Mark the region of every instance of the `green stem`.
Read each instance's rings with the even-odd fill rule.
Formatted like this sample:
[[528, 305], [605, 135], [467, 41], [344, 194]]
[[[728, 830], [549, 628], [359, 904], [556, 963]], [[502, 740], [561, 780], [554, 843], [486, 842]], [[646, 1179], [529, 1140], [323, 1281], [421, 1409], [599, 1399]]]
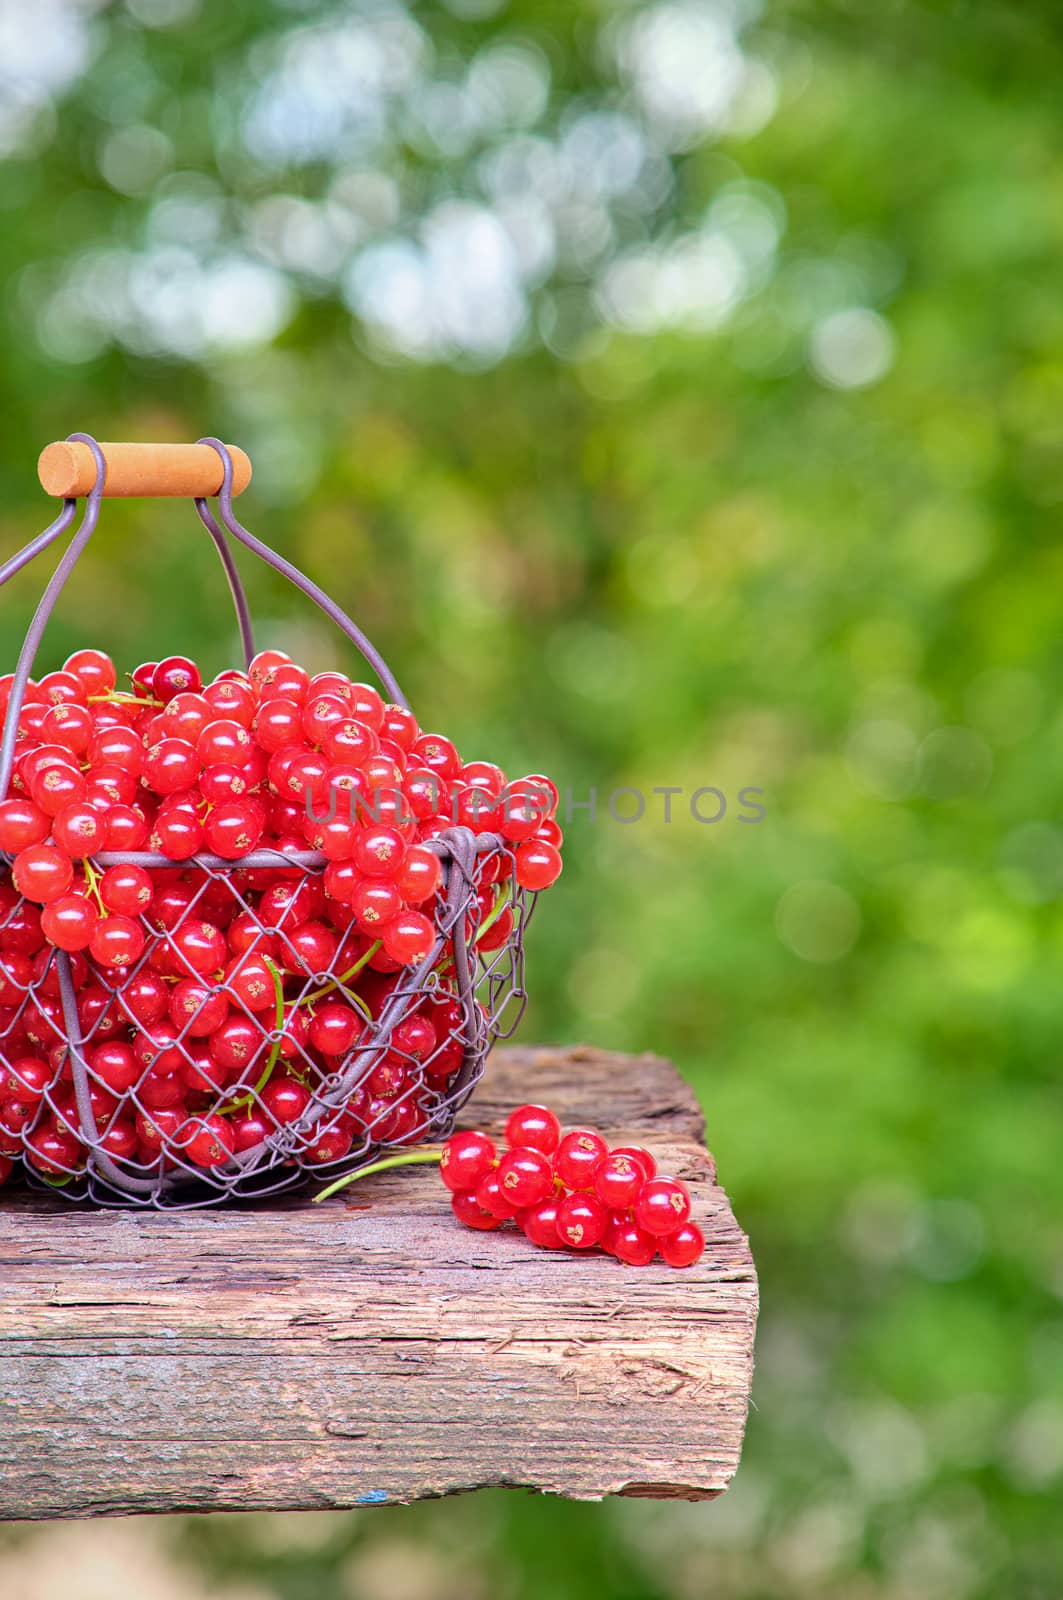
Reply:
[[[300, 1006], [311, 1004], [331, 993], [338, 987], [343, 988], [355, 978], [381, 946], [383, 941], [378, 940], [369, 947], [358, 961], [345, 973], [302, 998]], [[363, 1013], [368, 1021], [372, 1021], [371, 1013], [358, 996], [348, 995]]]
[[269, 969], [273, 980], [275, 995], [275, 1027], [279, 1035], [272, 1045], [265, 1069], [253, 1091], [226, 1109], [224, 1115], [233, 1115], [245, 1108], [251, 1106], [269, 1082], [279, 1057], [285, 1021], [283, 984], [279, 970], [268, 957], [263, 957], [265, 963]]
[[131, 693], [115, 692], [101, 694], [88, 696], [89, 703], [111, 703], [127, 705], [134, 705], [144, 708], [154, 707], [161, 708], [165, 702], [152, 698], [144, 698]]
[[101, 874], [94, 867], [87, 856], [82, 863], [88, 889], [96, 904], [102, 917], [107, 915], [107, 910], [104, 905], [98, 887]]
[[384, 1171], [406, 1166], [421, 1164], [439, 1164], [442, 1157], [442, 1148], [424, 1151], [386, 1158], [372, 1163], [337, 1180], [314, 1197], [313, 1204], [319, 1204], [359, 1179]]

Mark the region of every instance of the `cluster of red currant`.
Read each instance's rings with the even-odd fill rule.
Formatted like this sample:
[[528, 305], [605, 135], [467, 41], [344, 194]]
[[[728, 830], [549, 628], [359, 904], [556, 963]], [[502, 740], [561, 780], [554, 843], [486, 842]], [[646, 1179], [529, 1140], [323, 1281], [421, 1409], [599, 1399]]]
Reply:
[[445, 1144], [440, 1164], [441, 1177], [451, 1193], [454, 1215], [469, 1228], [491, 1230], [512, 1218], [532, 1243], [547, 1249], [599, 1247], [628, 1265], [648, 1265], [657, 1253], [670, 1267], [686, 1267], [698, 1261], [705, 1247], [702, 1232], [690, 1219], [691, 1204], [688, 1191], [677, 1179], [658, 1175], [654, 1157], [640, 1146], [622, 1146], [611, 1150], [599, 1131], [582, 1127], [563, 1132], [556, 1114], [544, 1106], [526, 1104], [512, 1112], [505, 1127], [507, 1148], [499, 1158], [494, 1142], [482, 1131], [455, 1133]]
[[[0, 1182], [11, 1157], [22, 1154], [44, 1174], [70, 1175], [85, 1163], [54, 949], [68, 953], [100, 1149], [114, 1160], [156, 1172], [171, 1154], [199, 1168], [221, 1167], [287, 1125], [304, 1123], [317, 1091], [368, 1038], [405, 972], [431, 959], [434, 987], [396, 1026], [348, 1103], [307, 1130], [301, 1155], [317, 1165], [340, 1161], [367, 1131], [372, 1144], [423, 1138], [430, 1111], [463, 1062], [463, 1011], [455, 997], [451, 959], [434, 917], [442, 870], [433, 842], [458, 824], [482, 837], [466, 930], [485, 962], [508, 941], [515, 922], [511, 889], [545, 889], [561, 871], [556, 787], [541, 775], [510, 782], [494, 763], [464, 762], [450, 739], [422, 731], [411, 712], [339, 672], [309, 673], [279, 650], [261, 651], [246, 671], [225, 671], [205, 687], [195, 663], [180, 656], [140, 666], [122, 692], [109, 656], [87, 648], [27, 688], [19, 715], [14, 773], [0, 811], [0, 920]], [[99, 863], [107, 853], [152, 853], [166, 864]], [[310, 849], [324, 854], [323, 871], [282, 859]], [[277, 853], [277, 865], [241, 865], [241, 859], [263, 849]], [[7, 715], [13, 679], [0, 677], [0, 714]], [[223, 872], [195, 857], [223, 858]]]

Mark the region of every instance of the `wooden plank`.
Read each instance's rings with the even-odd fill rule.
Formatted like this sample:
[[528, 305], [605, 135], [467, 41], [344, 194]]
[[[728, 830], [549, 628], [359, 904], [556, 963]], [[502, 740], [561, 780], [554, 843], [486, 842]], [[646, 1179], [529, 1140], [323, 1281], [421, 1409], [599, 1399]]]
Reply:
[[512, 1105], [528, 1098], [549, 1102], [568, 1123], [595, 1122], [616, 1142], [647, 1142], [666, 1169], [688, 1182], [709, 1247], [694, 1269], [627, 1268], [604, 1256], [538, 1251], [510, 1229], [484, 1234], [456, 1226], [434, 1168], [414, 1168], [373, 1177], [317, 1208], [306, 1200], [173, 1215], [89, 1211], [22, 1191], [0, 1190], [0, 1519], [25, 1519], [184, 1510], [326, 1508], [402, 1502], [487, 1485], [521, 1485], [586, 1500], [613, 1493], [706, 1499], [726, 1488], [738, 1464], [750, 1387], [758, 1290], [751, 1255], [702, 1142], [702, 1118], [691, 1093], [668, 1062], [575, 1050], [500, 1050], [465, 1117], [466, 1124], [497, 1128]]

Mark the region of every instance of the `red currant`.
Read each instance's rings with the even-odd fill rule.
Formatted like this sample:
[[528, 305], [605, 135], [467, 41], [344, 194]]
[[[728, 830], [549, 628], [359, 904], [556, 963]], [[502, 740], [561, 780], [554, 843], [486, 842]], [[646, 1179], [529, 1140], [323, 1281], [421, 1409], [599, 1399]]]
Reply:
[[455, 1133], [445, 1143], [440, 1165], [440, 1174], [445, 1185], [453, 1192], [473, 1190], [481, 1179], [493, 1170], [496, 1160], [496, 1147], [487, 1135], [477, 1130]]
[[541, 1248], [554, 1249], [564, 1249], [564, 1242], [558, 1233], [558, 1201], [553, 1195], [535, 1205], [525, 1210], [520, 1214], [519, 1221], [522, 1230], [530, 1241]]
[[506, 1141], [510, 1146], [536, 1149], [549, 1156], [557, 1150], [561, 1135], [561, 1127], [556, 1115], [544, 1105], [526, 1104], [515, 1109], [508, 1118], [505, 1130]]
[[626, 1264], [636, 1266], [648, 1265], [655, 1258], [657, 1241], [654, 1236], [648, 1233], [632, 1221], [625, 1221], [610, 1231], [610, 1253]]
[[0, 850], [15, 854], [46, 839], [50, 830], [50, 820], [28, 797], [14, 796], [0, 803]]
[[589, 1249], [599, 1243], [605, 1231], [608, 1219], [608, 1209], [596, 1196], [577, 1192], [565, 1196], [560, 1202], [557, 1209], [556, 1225], [559, 1236], [565, 1244], [578, 1249]]
[[553, 1192], [554, 1176], [549, 1157], [538, 1150], [527, 1148], [515, 1148], [507, 1151], [499, 1161], [498, 1176], [502, 1191], [516, 1210], [537, 1204]]
[[42, 915], [42, 930], [49, 941], [59, 949], [68, 952], [82, 951], [88, 947], [99, 918], [99, 911], [95, 904], [84, 895], [71, 893], [62, 895], [45, 906]]
[[425, 959], [430, 953], [435, 943], [436, 929], [429, 919], [415, 911], [409, 910], [401, 913], [384, 927], [383, 936], [384, 951], [394, 960], [403, 965], [413, 965]]
[[515, 870], [518, 884], [525, 889], [537, 891], [547, 888], [555, 882], [562, 870], [561, 856], [556, 848], [548, 843], [532, 840], [527, 843], [518, 845], [515, 852]]
[[16, 856], [12, 865], [12, 875], [15, 886], [27, 899], [43, 905], [58, 898], [67, 892], [73, 880], [73, 866], [69, 857], [50, 845], [40, 844], [27, 847]]
[[582, 1128], [569, 1131], [561, 1139], [554, 1157], [554, 1170], [566, 1187], [575, 1190], [590, 1190], [593, 1186], [595, 1173], [599, 1164], [608, 1153], [608, 1147], [603, 1137], [596, 1130]]
[[603, 1204], [611, 1209], [630, 1209], [646, 1181], [642, 1166], [626, 1154], [614, 1152], [603, 1158], [595, 1171], [593, 1182], [594, 1193]]
[[189, 692], [196, 693], [202, 686], [201, 674], [193, 661], [181, 656], [172, 656], [163, 660], [155, 667], [151, 677], [151, 690], [153, 697], [167, 703], [178, 695]]
[[97, 921], [92, 932], [89, 948], [94, 960], [106, 967], [125, 968], [135, 963], [143, 953], [145, 942], [145, 933], [139, 923], [127, 917], [115, 915]]
[[704, 1237], [700, 1227], [688, 1220], [672, 1233], [657, 1238], [657, 1246], [662, 1258], [670, 1267], [681, 1268], [694, 1264], [699, 1260], [704, 1250]]
[[490, 1231], [499, 1228], [501, 1219], [482, 1207], [475, 1195], [465, 1190], [460, 1190], [453, 1193], [451, 1203], [454, 1216], [465, 1226], [479, 1231]]
[[691, 1206], [689, 1194], [681, 1183], [669, 1177], [654, 1177], [645, 1183], [633, 1205], [634, 1220], [642, 1229], [656, 1237], [672, 1233], [689, 1219]]
[[185, 1140], [185, 1129], [179, 1132], [177, 1143], [183, 1146], [188, 1157], [197, 1166], [208, 1168], [224, 1165], [230, 1160], [235, 1149], [235, 1138], [230, 1124], [221, 1116], [211, 1115], [206, 1118], [189, 1124], [190, 1136]]

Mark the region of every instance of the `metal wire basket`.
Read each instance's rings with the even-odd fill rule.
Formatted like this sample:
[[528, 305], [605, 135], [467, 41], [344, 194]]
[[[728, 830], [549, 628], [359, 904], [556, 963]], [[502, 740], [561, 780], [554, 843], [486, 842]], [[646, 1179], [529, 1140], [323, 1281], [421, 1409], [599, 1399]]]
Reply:
[[[142, 917], [146, 941], [141, 958], [122, 974], [52, 948], [39, 933], [39, 915], [13, 888], [9, 856], [0, 855], [0, 930], [34, 956], [32, 976], [0, 972], [0, 1066], [16, 1116], [0, 1114], [0, 1154], [22, 1166], [29, 1183], [97, 1204], [180, 1209], [268, 1195], [351, 1173], [393, 1147], [443, 1138], [483, 1072], [490, 1044], [514, 1031], [525, 1005], [523, 938], [536, 898], [516, 883], [514, 847], [501, 835], [454, 825], [429, 843], [442, 866], [442, 887], [426, 910], [435, 925], [435, 945], [427, 959], [388, 978], [361, 959], [352, 966], [342, 937], [334, 959], [322, 970], [310, 971], [273, 905], [268, 926], [261, 911], [266, 886], [284, 882], [291, 906], [321, 896], [324, 854], [260, 849], [235, 861], [201, 852], [179, 866], [193, 893], [169, 927]], [[180, 971], [181, 929], [207, 907], [219, 921], [241, 915], [276, 952], [274, 994], [256, 1010], [217, 982], [174, 1038], [155, 1039], [139, 988], [164, 949]], [[218, 551], [234, 600], [245, 659], [250, 663], [255, 651], [251, 617], [229, 540], [255, 554], [310, 598], [358, 649], [395, 705], [407, 704], [390, 669], [352, 620], [317, 585], [243, 527], [233, 510], [233, 454], [219, 439], [199, 440], [220, 456], [222, 476], [215, 515], [204, 493], [193, 498], [198, 516]], [[86, 434], [72, 435], [91, 452], [96, 472], [80, 521], [40, 600], [17, 661], [0, 746], [0, 800], [10, 792], [23, 699], [48, 619], [97, 525], [108, 467], [102, 447]], [[246, 1066], [235, 1081], [217, 1087], [203, 1071], [201, 1014], [220, 993], [254, 1032]], [[204, 1168], [187, 1157], [190, 1134], [212, 1114], [262, 1120], [264, 1136], [220, 1165]], [[355, 1007], [362, 1022], [358, 1036], [342, 1058], [324, 1056], [308, 1045], [305, 1027], [292, 1025], [330, 998]], [[173, 1053], [196, 1103], [180, 1136], [151, 1089], [154, 1044]], [[135, 1046], [144, 1071], [119, 1093], [93, 1071], [96, 1047], [115, 1040]], [[34, 1132], [50, 1118], [77, 1137], [78, 1161], [43, 1174], [34, 1158]], [[78, 498], [70, 496], [50, 526], [0, 567], [1, 586], [62, 536], [76, 521]], [[280, 1121], [269, 1112], [269, 1085], [279, 1065], [301, 1079], [309, 1098], [294, 1120]], [[507, 890], [513, 928], [502, 942], [481, 938], [491, 917], [478, 890], [490, 883]], [[19, 1101], [18, 1068], [26, 1041], [51, 1072]], [[142, 852], [101, 854], [92, 861], [100, 869], [123, 862], [172, 872], [176, 864], [164, 855]], [[140, 1143], [135, 1157], [113, 1153], [107, 1136], [118, 1120], [135, 1121]], [[387, 1096], [388, 1067], [406, 1086], [394, 1097]]]

